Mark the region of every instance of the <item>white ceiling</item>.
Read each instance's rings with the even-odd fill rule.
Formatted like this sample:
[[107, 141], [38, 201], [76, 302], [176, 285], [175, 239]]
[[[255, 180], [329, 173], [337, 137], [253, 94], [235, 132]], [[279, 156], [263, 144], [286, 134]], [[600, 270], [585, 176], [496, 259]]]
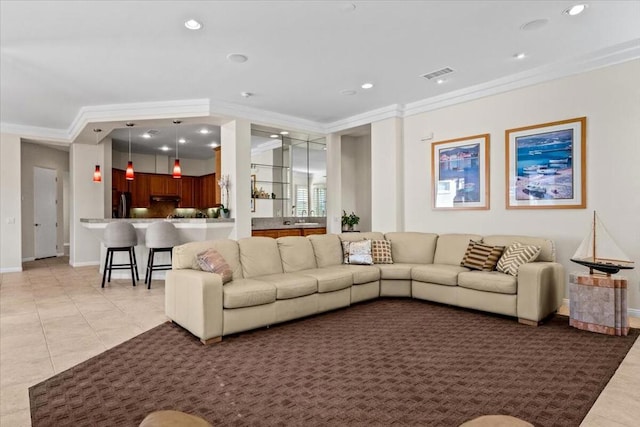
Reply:
[[[589, 9], [574, 18], [562, 13], [572, 1], [204, 1], [0, 1], [1, 92], [0, 117], [3, 129], [38, 129], [40, 134], [70, 131], [77, 122], [82, 109], [93, 108], [92, 118], [100, 122], [100, 108], [127, 111], [122, 104], [209, 99], [212, 105], [225, 105], [239, 111], [260, 111], [301, 122], [326, 126], [397, 104], [402, 109], [423, 101], [476, 92], [478, 88], [510, 84], [539, 75], [562, 75], [562, 68], [579, 73], [581, 64], [596, 58], [599, 64], [637, 57], [640, 50], [640, 1], [585, 1]], [[419, 76], [446, 67], [456, 70], [440, 85]], [[182, 22], [192, 17], [204, 23], [201, 31], [187, 31]], [[527, 31], [520, 28], [526, 23], [538, 19], [548, 20], [542, 28]], [[225, 58], [230, 53], [241, 53], [249, 57], [246, 63], [234, 63]], [[512, 56], [521, 51], [528, 55], [521, 61]], [[368, 81], [375, 86], [366, 91], [359, 86]], [[340, 95], [343, 90], [354, 90], [355, 96]], [[245, 99], [240, 92], [249, 92], [254, 95]]]

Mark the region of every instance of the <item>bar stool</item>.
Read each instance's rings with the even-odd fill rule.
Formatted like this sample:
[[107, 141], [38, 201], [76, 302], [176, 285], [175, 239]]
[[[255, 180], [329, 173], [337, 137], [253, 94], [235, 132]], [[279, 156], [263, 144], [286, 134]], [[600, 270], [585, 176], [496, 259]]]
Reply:
[[153, 271], [168, 270], [172, 268], [171, 264], [164, 264], [154, 265], [154, 255], [159, 252], [169, 252], [172, 260], [172, 248], [180, 243], [176, 227], [172, 223], [164, 221], [159, 221], [150, 224], [147, 229], [146, 234], [146, 245], [149, 250], [145, 280], [145, 284], [148, 284], [148, 290], [151, 286], [152, 276]]
[[[108, 270], [108, 277], [107, 281], [110, 282], [112, 270], [119, 270], [130, 269], [133, 286], [136, 286], [136, 280], [139, 280], [135, 250], [137, 243], [137, 236], [135, 228], [131, 223], [125, 222], [112, 222], [107, 225], [104, 234], [103, 243], [107, 249], [102, 282], [102, 289], [105, 285], [105, 280]], [[113, 258], [114, 252], [128, 252], [129, 256], [129, 263], [113, 264]]]

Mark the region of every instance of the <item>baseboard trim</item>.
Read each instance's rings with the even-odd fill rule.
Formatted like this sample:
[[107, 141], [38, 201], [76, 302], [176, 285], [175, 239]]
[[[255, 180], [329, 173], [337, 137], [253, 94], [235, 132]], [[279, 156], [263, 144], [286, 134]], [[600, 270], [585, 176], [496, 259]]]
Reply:
[[[640, 318], [640, 309], [630, 308], [627, 309], [628, 315], [629, 317]], [[570, 301], [568, 298], [564, 298], [563, 301], [563, 305], [567, 307], [570, 307]]]
[[8, 268], [0, 268], [0, 273], [8, 273], [23, 272], [22, 267], [12, 267]]
[[27, 258], [22, 258], [22, 262], [28, 262], [33, 261], [37, 258], [33, 257], [25, 257]]
[[69, 264], [73, 267], [95, 266], [100, 265], [100, 262], [98, 261], [88, 261], [86, 262], [81, 262], [71, 263]]

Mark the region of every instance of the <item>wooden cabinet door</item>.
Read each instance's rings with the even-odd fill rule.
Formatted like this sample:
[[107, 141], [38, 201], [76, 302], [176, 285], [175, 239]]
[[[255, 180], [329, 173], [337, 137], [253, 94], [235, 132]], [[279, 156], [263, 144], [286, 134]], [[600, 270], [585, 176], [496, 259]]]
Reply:
[[275, 239], [275, 238], [279, 237], [278, 234], [278, 230], [256, 230], [252, 231], [252, 236], [265, 237], [270, 237]]
[[277, 230], [278, 232], [278, 237], [297, 236], [302, 236], [301, 229], [297, 228], [293, 228], [295, 229], [283, 229]]
[[302, 231], [302, 235], [305, 236], [317, 234], [326, 234], [326, 228], [303, 228]]
[[125, 171], [118, 169], [113, 168], [112, 171], [112, 189], [114, 189], [118, 192], [124, 192], [128, 191], [126, 178], [125, 175]]
[[217, 183], [215, 174], [203, 175], [205, 176], [200, 177], [201, 183], [201, 188], [200, 195], [201, 199], [200, 208], [210, 208], [216, 206], [216, 189]]
[[195, 202], [194, 191], [194, 186], [196, 178], [183, 176], [180, 180], [178, 185], [179, 189], [179, 193], [180, 199], [179, 206], [183, 208], [190, 208], [198, 206]]
[[163, 175], [165, 182], [165, 190], [164, 195], [168, 195], [175, 196], [179, 195], [180, 181], [184, 179], [184, 177], [179, 179], [171, 177], [173, 175]]
[[154, 174], [150, 174], [148, 177], [149, 187], [149, 191], [151, 195], [166, 195], [166, 180], [165, 175]]
[[134, 181], [129, 181], [129, 187], [132, 194], [132, 207], [139, 207], [146, 208], [150, 207], [150, 176], [146, 174], [140, 173], [136, 173]]

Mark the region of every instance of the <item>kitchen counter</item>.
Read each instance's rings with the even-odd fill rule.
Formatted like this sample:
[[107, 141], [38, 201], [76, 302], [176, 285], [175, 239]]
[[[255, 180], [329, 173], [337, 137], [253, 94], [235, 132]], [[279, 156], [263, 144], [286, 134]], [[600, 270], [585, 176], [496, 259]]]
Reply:
[[295, 229], [302, 228], [300, 229], [317, 228], [326, 228], [325, 224], [321, 223], [292, 223], [290, 224], [260, 225], [256, 225], [252, 226], [252, 230], [256, 231], [260, 230], [277, 229]]
[[[306, 217], [302, 218], [298, 217], [287, 217], [281, 218], [252, 218], [252, 231], [286, 229], [299, 229], [322, 228], [326, 228], [326, 217]], [[286, 221], [290, 224], [285, 224]]]
[[145, 227], [141, 224], [147, 224], [158, 221], [165, 221], [173, 223], [178, 227], [181, 224], [227, 224], [231, 223], [231, 227], [236, 220], [232, 218], [173, 218], [169, 219], [163, 218], [81, 218], [80, 221], [85, 227], [90, 228], [91, 227], [84, 224], [104, 224], [106, 227], [106, 223], [123, 221], [132, 223], [136, 228], [141, 227]]

